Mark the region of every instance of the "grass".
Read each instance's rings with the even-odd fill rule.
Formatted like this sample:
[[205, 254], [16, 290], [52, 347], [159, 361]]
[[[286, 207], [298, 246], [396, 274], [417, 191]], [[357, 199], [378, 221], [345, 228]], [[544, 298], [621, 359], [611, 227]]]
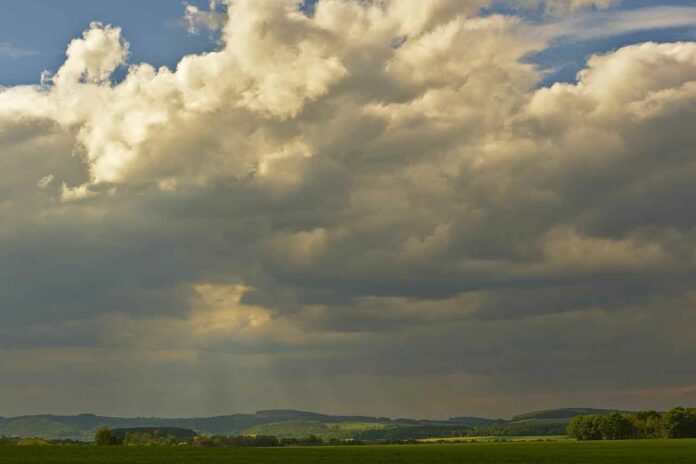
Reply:
[[637, 441], [596, 442], [533, 442], [371, 446], [287, 448], [231, 448], [225, 449], [97, 447], [90, 446], [18, 447], [0, 447], [0, 464], [56, 464], [79, 463], [102, 464], [218, 463], [243, 464], [395, 464], [632, 464], [696, 464], [696, 440], [641, 440]]
[[480, 442], [484, 443], [493, 442], [499, 442], [503, 441], [508, 442], [534, 442], [557, 441], [569, 441], [570, 439], [564, 435], [556, 435], [552, 436], [476, 436], [454, 437], [430, 438], [416, 440], [425, 443], [447, 442], [458, 443], [462, 442], [469, 443], [475, 443]]

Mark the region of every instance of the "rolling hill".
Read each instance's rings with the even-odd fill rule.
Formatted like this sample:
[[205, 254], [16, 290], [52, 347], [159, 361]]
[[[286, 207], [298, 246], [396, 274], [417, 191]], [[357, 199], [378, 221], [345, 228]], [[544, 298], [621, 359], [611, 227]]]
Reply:
[[[342, 438], [354, 435], [358, 431], [377, 427], [407, 425], [387, 418], [359, 416], [334, 416], [302, 411], [284, 410], [268, 410], [250, 414], [238, 414], [201, 418], [167, 418], [145, 417], [129, 418], [98, 416], [91, 414], [83, 414], [72, 416], [48, 415], [23, 416], [8, 418], [0, 418], [0, 436], [25, 437], [40, 437], [48, 439], [66, 439], [91, 440], [99, 427], [106, 426], [115, 429], [146, 427], [169, 427], [190, 429], [202, 434], [210, 435], [217, 434], [233, 435], [248, 434], [275, 434], [282, 437], [300, 437], [312, 434], [320, 436]], [[430, 421], [413, 421], [419, 425]]]
[[278, 437], [301, 437], [315, 435], [323, 438], [381, 440], [424, 438], [436, 436], [483, 435], [556, 435], [565, 433], [565, 425], [572, 417], [590, 414], [607, 414], [615, 410], [580, 408], [567, 408], [520, 414], [508, 420], [461, 416], [442, 421], [363, 416], [339, 416], [292, 410], [265, 410], [250, 414], [235, 414], [211, 417], [189, 418], [172, 418], [142, 417], [130, 418], [97, 416], [92, 414], [68, 415], [41, 415], [0, 418], [0, 436], [15, 437], [41, 437], [47, 439], [72, 439], [90, 441], [99, 427], [106, 426], [116, 430], [141, 427], [167, 427], [187, 429], [206, 435], [222, 434], [227, 435], [274, 435]]
[[607, 415], [615, 412], [622, 413], [627, 413], [631, 411], [625, 411], [613, 409], [578, 408], [577, 408], [563, 408], [559, 409], [536, 411], [522, 414], [514, 416], [511, 420], [511, 422], [518, 422], [534, 420], [541, 421], [569, 421], [574, 417], [586, 415]]

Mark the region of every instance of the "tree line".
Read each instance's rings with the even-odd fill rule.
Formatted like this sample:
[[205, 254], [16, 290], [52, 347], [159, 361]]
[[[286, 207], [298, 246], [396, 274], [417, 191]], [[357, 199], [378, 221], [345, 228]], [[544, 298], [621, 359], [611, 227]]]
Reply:
[[405, 441], [432, 438], [476, 437], [491, 436], [537, 436], [564, 435], [566, 431], [566, 423], [551, 423], [526, 421], [518, 423], [498, 423], [482, 426], [423, 425], [417, 425], [365, 430], [356, 434], [356, 438], [361, 440], [381, 443]]
[[101, 427], [96, 432], [94, 441], [97, 446], [188, 446], [209, 448], [214, 447], [267, 447], [290, 446], [308, 446], [360, 444], [360, 440], [343, 440], [331, 439], [325, 442], [322, 438], [312, 435], [301, 438], [279, 438], [269, 435], [245, 435], [229, 436], [220, 434], [212, 435], [200, 435], [182, 436], [183, 429], [169, 429], [180, 432], [176, 434], [168, 433], [167, 429], [156, 429], [144, 428], [129, 430], [112, 430], [107, 427]]
[[644, 411], [632, 414], [626, 414], [614, 413], [606, 415], [586, 415], [573, 418], [568, 425], [567, 430], [568, 436], [580, 440], [608, 440], [631, 439], [664, 438], [696, 438], [696, 408], [675, 407], [663, 414], [655, 411]]

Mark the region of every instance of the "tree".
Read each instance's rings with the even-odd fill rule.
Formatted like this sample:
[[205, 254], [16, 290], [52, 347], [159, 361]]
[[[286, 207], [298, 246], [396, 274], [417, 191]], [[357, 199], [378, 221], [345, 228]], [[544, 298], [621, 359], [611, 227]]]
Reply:
[[95, 443], [100, 446], [110, 445], [114, 443], [112, 432], [108, 427], [100, 427], [97, 431], [95, 435]]
[[601, 425], [602, 425], [602, 417], [594, 415], [586, 415], [584, 416], [578, 416], [572, 419], [568, 425], [567, 432], [570, 437], [579, 440], [601, 440], [603, 436]]
[[664, 416], [663, 421], [664, 433], [667, 438], [685, 438], [696, 437], [696, 409], [688, 409], [681, 407], [670, 409]]
[[308, 435], [303, 441], [305, 442], [302, 444], [309, 446], [315, 446], [322, 445], [323, 441], [321, 437], [318, 437], [314, 435]]
[[567, 432], [570, 437], [580, 440], [613, 440], [635, 438], [639, 436], [638, 429], [632, 420], [621, 414], [617, 413], [613, 413], [605, 416], [595, 415], [578, 416], [572, 419], [568, 425]]
[[569, 438], [573, 438], [581, 440], [581, 428], [582, 416], [576, 416], [568, 422], [567, 430], [567, 434]]
[[658, 412], [650, 410], [652, 411], [641, 411], [630, 417], [631, 422], [632, 421], [638, 432], [638, 437], [643, 438], [660, 438], [664, 436], [662, 424], [662, 416]]
[[635, 438], [638, 436], [638, 430], [633, 423], [624, 415], [617, 413], [613, 413], [606, 416], [600, 417], [600, 427], [602, 434], [602, 438], [606, 440], [615, 440]]

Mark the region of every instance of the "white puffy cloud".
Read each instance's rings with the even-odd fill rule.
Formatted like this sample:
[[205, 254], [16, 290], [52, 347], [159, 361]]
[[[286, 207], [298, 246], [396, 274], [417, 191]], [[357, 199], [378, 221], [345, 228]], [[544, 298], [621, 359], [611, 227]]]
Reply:
[[82, 39], [75, 39], [69, 45], [66, 52], [67, 58], [53, 79], [57, 88], [70, 86], [80, 82], [102, 83], [108, 79], [116, 68], [124, 63], [127, 57], [129, 45], [121, 39], [121, 28], [106, 26], [98, 22], [92, 22], [89, 30], [84, 33]]
[[189, 34], [196, 34], [205, 29], [212, 31], [218, 30], [223, 27], [227, 19], [227, 15], [223, 10], [223, 5], [217, 0], [210, 0], [208, 10], [203, 10], [194, 5], [185, 3], [185, 11], [184, 20]]

